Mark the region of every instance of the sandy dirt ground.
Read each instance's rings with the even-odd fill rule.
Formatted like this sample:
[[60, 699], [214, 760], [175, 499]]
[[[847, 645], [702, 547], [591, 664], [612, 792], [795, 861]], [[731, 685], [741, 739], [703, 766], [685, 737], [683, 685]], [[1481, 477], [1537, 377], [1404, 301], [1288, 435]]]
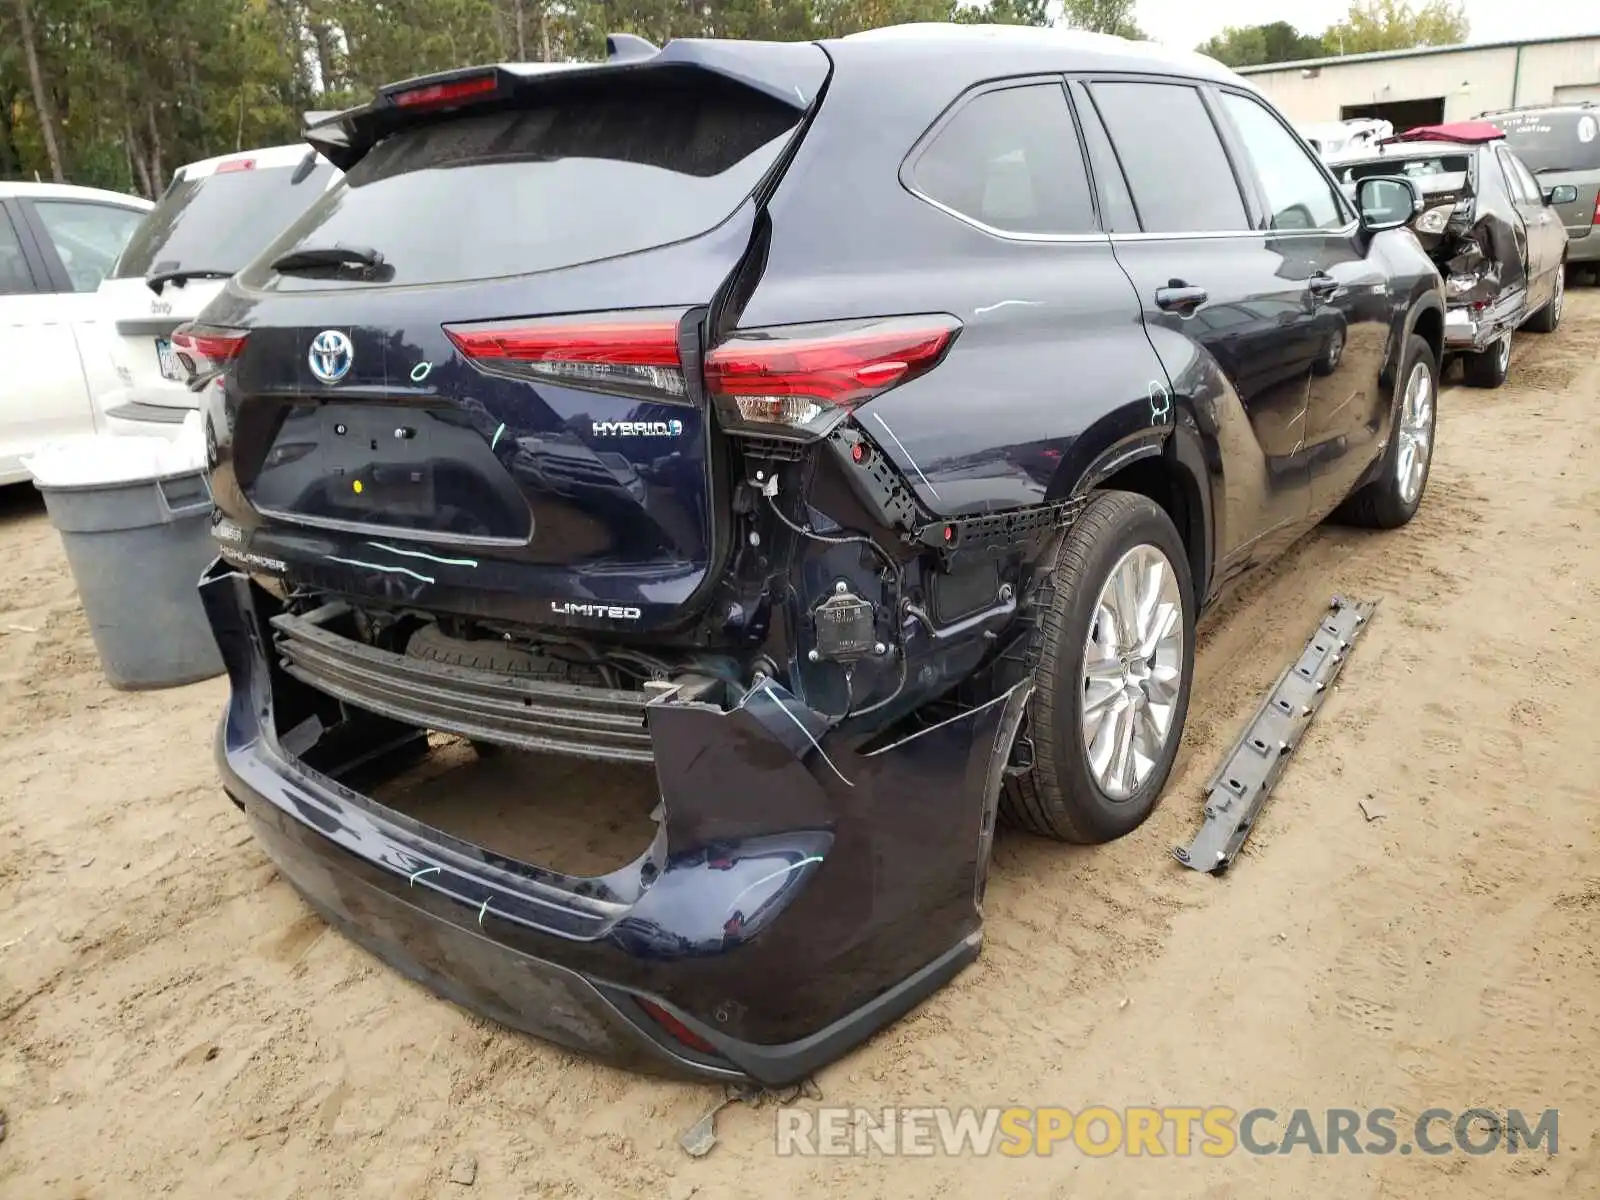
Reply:
[[[402, 980], [324, 926], [276, 875], [215, 783], [208, 744], [225, 690], [221, 680], [163, 694], [121, 695], [103, 684], [56, 537], [28, 492], [0, 496], [0, 1032], [0, 1197], [82, 1197], [787, 1196], [812, 1192], [887, 1197], [1479, 1197], [1600, 1195], [1600, 767], [1594, 730], [1600, 715], [1600, 473], [1600, 292], [1581, 289], [1555, 337], [1520, 336], [1507, 388], [1444, 393], [1432, 485], [1417, 520], [1398, 534], [1321, 529], [1229, 603], [1204, 629], [1188, 732], [1165, 803], [1141, 831], [1109, 847], [1083, 851], [1003, 833], [997, 845], [984, 955], [950, 987], [817, 1079], [825, 1104], [1300, 1107], [1560, 1109], [1558, 1155], [1110, 1158], [776, 1158], [772, 1107], [726, 1109], [712, 1154], [692, 1161], [675, 1144], [715, 1090], [628, 1077], [473, 1018]], [[1384, 601], [1235, 870], [1221, 880], [1182, 871], [1166, 853], [1195, 829], [1204, 780], [1333, 592]], [[464, 1155], [477, 1162], [471, 1187], [449, 1180]], [[1388, 814], [1369, 823], [1359, 805], [1369, 798]]]

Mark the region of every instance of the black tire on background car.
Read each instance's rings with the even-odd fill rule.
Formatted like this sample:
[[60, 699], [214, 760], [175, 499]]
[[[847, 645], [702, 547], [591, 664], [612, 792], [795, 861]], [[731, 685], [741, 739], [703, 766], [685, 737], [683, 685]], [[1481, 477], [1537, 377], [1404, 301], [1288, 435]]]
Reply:
[[1566, 272], [1564, 266], [1555, 272], [1553, 297], [1542, 309], [1526, 322], [1524, 328], [1537, 333], [1554, 333], [1561, 322], [1564, 305], [1565, 279]]
[[1004, 817], [1031, 832], [1068, 842], [1101, 843], [1129, 834], [1150, 815], [1171, 771], [1185, 722], [1193, 668], [1195, 604], [1185, 547], [1167, 513], [1143, 494], [1111, 491], [1095, 495], [1063, 539], [1055, 557], [1047, 604], [1039, 615], [1039, 657], [1026, 731], [1033, 745], [1033, 768], [1009, 780], [1001, 804]]
[[1463, 355], [1463, 382], [1469, 387], [1491, 389], [1500, 387], [1506, 380], [1510, 366], [1511, 333], [1507, 332], [1491, 346], [1482, 352]]
[[1409, 523], [1420, 504], [1430, 473], [1437, 413], [1438, 369], [1431, 347], [1421, 336], [1410, 336], [1396, 383], [1397, 392], [1390, 438], [1377, 476], [1345, 500], [1334, 515], [1336, 520], [1362, 527], [1392, 529]]

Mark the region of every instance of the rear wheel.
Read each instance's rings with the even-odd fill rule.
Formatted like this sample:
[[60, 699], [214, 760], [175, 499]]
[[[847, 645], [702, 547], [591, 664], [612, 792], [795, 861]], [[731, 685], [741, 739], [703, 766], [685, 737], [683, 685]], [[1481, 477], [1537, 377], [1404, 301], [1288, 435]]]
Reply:
[[1009, 782], [1001, 807], [1006, 818], [1033, 832], [1068, 842], [1099, 843], [1121, 837], [1141, 824], [1152, 811], [1172, 769], [1187, 713], [1194, 654], [1194, 593], [1184, 546], [1168, 515], [1146, 496], [1110, 491], [1095, 496], [1061, 543], [1053, 568], [1051, 600], [1040, 618], [1040, 652], [1028, 725], [1035, 765]]
[[1491, 346], [1481, 352], [1463, 356], [1463, 382], [1469, 387], [1489, 389], [1498, 388], [1504, 383], [1508, 375], [1511, 355], [1511, 334], [1509, 330]]
[[1564, 266], [1556, 271], [1553, 286], [1552, 298], [1537, 314], [1527, 322], [1525, 327], [1531, 331], [1539, 333], [1553, 333], [1558, 327], [1563, 313], [1566, 272]]
[[1335, 514], [1337, 520], [1371, 528], [1397, 528], [1409, 522], [1419, 506], [1430, 472], [1436, 422], [1437, 370], [1430, 345], [1421, 337], [1413, 334], [1407, 344], [1407, 353], [1398, 380], [1399, 394], [1391, 437], [1377, 477], [1348, 498]]

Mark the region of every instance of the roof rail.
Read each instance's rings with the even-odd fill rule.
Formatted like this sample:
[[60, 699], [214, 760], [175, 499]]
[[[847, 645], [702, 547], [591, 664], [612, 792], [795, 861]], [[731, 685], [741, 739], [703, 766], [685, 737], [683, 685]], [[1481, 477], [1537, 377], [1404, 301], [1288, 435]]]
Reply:
[[659, 48], [643, 38], [636, 35], [625, 33], [612, 33], [607, 35], [606, 42], [607, 57], [608, 61], [639, 59], [651, 57], [659, 53]]

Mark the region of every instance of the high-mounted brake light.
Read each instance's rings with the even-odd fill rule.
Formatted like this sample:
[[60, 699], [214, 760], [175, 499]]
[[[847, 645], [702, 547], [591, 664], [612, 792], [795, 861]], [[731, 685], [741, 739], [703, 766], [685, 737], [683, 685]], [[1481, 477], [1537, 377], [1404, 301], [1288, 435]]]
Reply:
[[187, 323], [178, 327], [172, 335], [171, 344], [174, 352], [188, 374], [190, 385], [217, 375], [239, 356], [243, 350], [248, 332]]
[[252, 159], [237, 159], [225, 161], [217, 166], [215, 170], [216, 174], [253, 170], [256, 166], [256, 161]]
[[678, 312], [652, 310], [602, 315], [446, 326], [444, 331], [461, 355], [485, 371], [577, 388], [671, 400], [684, 398], [687, 390], [678, 343]]
[[391, 93], [391, 99], [396, 106], [409, 109], [441, 107], [490, 93], [496, 90], [498, 83], [496, 75], [489, 74], [411, 88]]
[[741, 332], [710, 351], [704, 365], [706, 382], [726, 431], [772, 437], [816, 438], [822, 436], [859, 405], [929, 371], [938, 364], [961, 327], [956, 317], [937, 314], [774, 327]]

